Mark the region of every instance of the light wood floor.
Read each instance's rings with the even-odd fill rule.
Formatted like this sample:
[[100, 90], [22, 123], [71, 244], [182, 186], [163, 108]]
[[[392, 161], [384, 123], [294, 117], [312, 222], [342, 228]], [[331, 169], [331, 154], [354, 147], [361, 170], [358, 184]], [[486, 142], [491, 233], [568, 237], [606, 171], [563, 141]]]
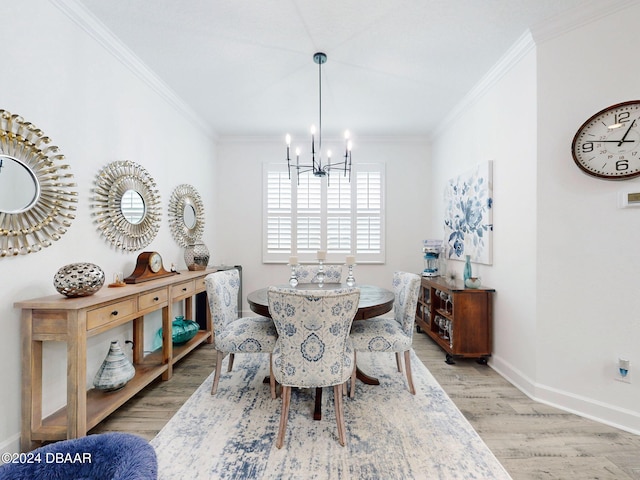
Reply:
[[[444, 353], [425, 334], [414, 334], [414, 350], [514, 479], [596, 479], [605, 480], [640, 479], [640, 437], [533, 401], [519, 391], [491, 369], [470, 359], [456, 359], [455, 366], [444, 363]], [[211, 345], [206, 345], [193, 352], [175, 366], [173, 379], [166, 382], [156, 382], [140, 393], [90, 432], [124, 431], [138, 434], [151, 440], [191, 394], [214, 371], [215, 351]], [[437, 455], [437, 445], [433, 453]]]

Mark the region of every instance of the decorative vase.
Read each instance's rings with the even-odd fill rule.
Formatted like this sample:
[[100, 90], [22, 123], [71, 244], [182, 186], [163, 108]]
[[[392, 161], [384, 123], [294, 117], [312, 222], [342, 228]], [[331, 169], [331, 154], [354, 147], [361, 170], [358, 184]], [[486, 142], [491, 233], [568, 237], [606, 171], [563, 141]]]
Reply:
[[175, 345], [181, 345], [189, 341], [196, 335], [199, 330], [199, 324], [192, 320], [185, 320], [183, 316], [177, 316], [172, 323], [172, 343]]
[[197, 240], [195, 243], [188, 245], [185, 249], [184, 257], [188, 270], [193, 271], [206, 269], [209, 263], [210, 255], [208, 250], [205, 244]]
[[470, 255], [466, 255], [465, 258], [465, 263], [464, 267], [463, 278], [466, 285], [467, 278], [468, 279], [472, 277], [472, 269], [470, 259]]
[[100, 267], [94, 264], [84, 262], [71, 264], [61, 267], [55, 275], [53, 283], [58, 292], [68, 297], [79, 297], [92, 295], [102, 287], [105, 281], [105, 273]]
[[94, 388], [107, 392], [122, 389], [135, 375], [135, 369], [132, 363], [124, 353], [118, 341], [112, 341], [106, 357], [98, 371], [94, 379]]

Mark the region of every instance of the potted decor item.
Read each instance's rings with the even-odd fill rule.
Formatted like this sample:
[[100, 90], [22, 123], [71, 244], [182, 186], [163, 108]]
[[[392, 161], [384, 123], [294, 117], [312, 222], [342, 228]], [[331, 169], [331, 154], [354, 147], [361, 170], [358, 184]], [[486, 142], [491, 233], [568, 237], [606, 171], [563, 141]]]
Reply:
[[132, 363], [124, 353], [118, 341], [112, 341], [107, 355], [96, 375], [94, 379], [94, 387], [105, 392], [109, 392], [118, 390], [124, 387], [135, 375], [135, 369]]
[[196, 241], [185, 248], [184, 257], [187, 268], [191, 271], [204, 270], [208, 265], [210, 257], [209, 251], [204, 243], [200, 241]]

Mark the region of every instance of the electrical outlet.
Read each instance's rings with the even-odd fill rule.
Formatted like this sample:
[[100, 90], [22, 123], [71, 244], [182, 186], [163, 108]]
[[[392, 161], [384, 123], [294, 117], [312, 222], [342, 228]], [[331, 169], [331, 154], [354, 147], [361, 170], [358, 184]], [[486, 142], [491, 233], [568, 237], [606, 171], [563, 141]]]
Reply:
[[623, 358], [619, 358], [617, 366], [617, 373], [614, 378], [619, 381], [626, 383], [631, 383], [631, 378], [630, 361]]

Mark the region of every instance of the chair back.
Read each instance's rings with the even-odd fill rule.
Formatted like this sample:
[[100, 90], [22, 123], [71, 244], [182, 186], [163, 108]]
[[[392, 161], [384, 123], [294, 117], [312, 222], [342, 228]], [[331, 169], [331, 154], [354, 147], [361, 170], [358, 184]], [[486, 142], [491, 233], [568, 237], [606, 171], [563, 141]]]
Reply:
[[217, 338], [228, 324], [238, 319], [238, 308], [237, 301], [240, 284], [240, 279], [238, 269], [231, 269], [215, 272], [210, 274], [205, 277], [205, 284], [208, 302], [213, 324], [214, 333]]
[[[318, 272], [318, 265], [297, 265], [295, 268], [296, 276], [300, 284], [301, 283], [320, 283], [317, 276]], [[324, 277], [323, 283], [341, 283], [342, 273], [342, 265], [323, 265]]]
[[354, 351], [349, 335], [352, 323], [358, 308], [360, 293], [358, 288], [341, 288], [333, 290], [297, 290], [284, 287], [270, 287], [268, 291], [269, 310], [278, 332], [278, 337], [273, 353], [273, 372], [277, 381], [283, 385], [310, 388], [337, 385], [345, 382], [350, 377], [354, 367]]
[[394, 272], [392, 283], [395, 298], [393, 306], [394, 318], [401, 326], [404, 333], [412, 339], [417, 305], [421, 281], [421, 277], [419, 275], [407, 272]]

